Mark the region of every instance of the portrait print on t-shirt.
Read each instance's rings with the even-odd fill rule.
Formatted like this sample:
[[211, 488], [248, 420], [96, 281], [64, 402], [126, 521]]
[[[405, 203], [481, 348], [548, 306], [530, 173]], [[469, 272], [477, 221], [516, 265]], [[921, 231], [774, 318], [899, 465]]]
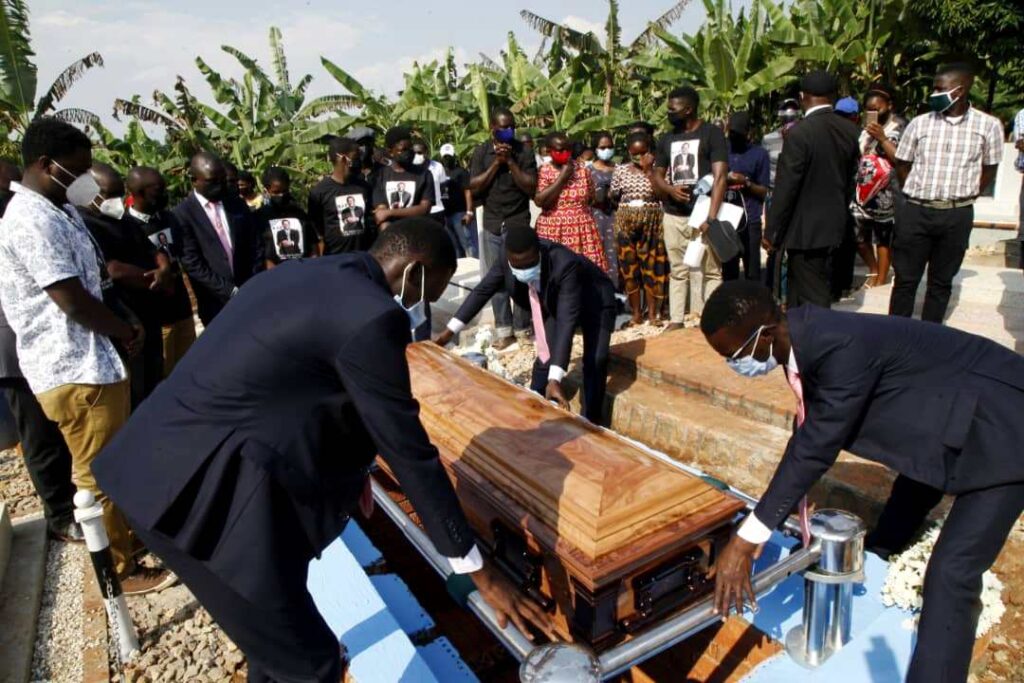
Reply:
[[672, 142], [670, 150], [671, 166], [671, 181], [673, 185], [682, 185], [695, 184], [698, 179], [698, 156], [700, 145], [700, 139], [680, 140]]
[[339, 223], [342, 235], [349, 236], [363, 234], [365, 227], [364, 217], [365, 213], [365, 201], [362, 194], [352, 194], [335, 197], [335, 202], [338, 213]]
[[149, 240], [161, 251], [165, 253], [169, 259], [174, 260], [172, 250], [173, 240], [173, 236], [170, 228], [166, 228], [149, 236]]
[[388, 207], [391, 209], [402, 209], [407, 208], [412, 204], [413, 194], [416, 188], [414, 182], [400, 181], [388, 181], [385, 186], [386, 195], [388, 200]]
[[280, 259], [300, 258], [303, 254], [303, 235], [302, 224], [298, 218], [282, 218], [270, 220], [271, 233], [274, 239], [275, 250]]

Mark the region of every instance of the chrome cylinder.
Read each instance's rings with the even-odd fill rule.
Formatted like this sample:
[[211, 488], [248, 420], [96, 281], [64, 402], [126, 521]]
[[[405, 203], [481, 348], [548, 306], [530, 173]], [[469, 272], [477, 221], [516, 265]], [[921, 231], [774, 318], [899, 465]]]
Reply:
[[792, 658], [805, 667], [816, 668], [848, 642], [851, 636], [853, 583], [863, 580], [865, 526], [859, 518], [846, 511], [827, 509], [816, 512], [811, 519], [812, 546], [818, 548], [820, 555], [817, 565], [805, 574], [804, 604], [801, 624], [786, 635], [786, 648]]

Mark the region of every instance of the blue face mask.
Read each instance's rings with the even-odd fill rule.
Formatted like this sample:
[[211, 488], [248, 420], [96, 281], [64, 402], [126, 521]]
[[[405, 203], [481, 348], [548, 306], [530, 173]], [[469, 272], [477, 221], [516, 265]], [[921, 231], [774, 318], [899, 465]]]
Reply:
[[421, 296], [418, 302], [407, 308], [404, 302], [404, 295], [408, 274], [414, 264], [410, 263], [406, 268], [403, 274], [403, 280], [401, 292], [394, 296], [394, 300], [406, 313], [410, 322], [410, 328], [413, 333], [419, 327], [427, 320], [425, 296], [425, 268], [422, 268], [421, 275]]
[[494, 137], [498, 142], [507, 144], [513, 142], [515, 139], [515, 128], [510, 126], [506, 128], [499, 128], [494, 131]]
[[536, 265], [526, 269], [519, 269], [512, 267], [510, 263], [509, 266], [514, 278], [521, 283], [528, 285], [533, 282], [539, 282], [541, 274], [541, 265], [539, 261]]
[[[766, 327], [762, 325], [755, 332], [737, 351], [732, 357], [725, 360], [732, 370], [744, 377], [752, 378], [767, 375], [779, 365], [772, 353], [772, 345], [769, 349], [769, 354], [766, 360], [759, 360], [754, 357], [759, 339]], [[750, 355], [740, 358], [735, 357], [751, 343], [753, 339], [753, 346]]]

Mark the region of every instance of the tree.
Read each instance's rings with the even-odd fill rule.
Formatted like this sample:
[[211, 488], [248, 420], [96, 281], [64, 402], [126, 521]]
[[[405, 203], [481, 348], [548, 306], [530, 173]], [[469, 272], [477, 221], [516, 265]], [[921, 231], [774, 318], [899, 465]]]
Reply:
[[656, 31], [665, 29], [679, 17], [690, 1], [681, 0], [652, 22], [634, 41], [624, 48], [621, 41], [621, 28], [618, 16], [619, 7], [617, 0], [608, 0], [609, 12], [605, 24], [604, 44], [591, 32], [582, 32], [544, 18], [527, 10], [522, 10], [520, 14], [531, 27], [553, 41], [549, 61], [549, 73], [554, 74], [561, 72], [565, 61], [565, 46], [576, 49], [578, 56], [573, 62], [576, 77], [585, 76], [593, 78], [603, 94], [602, 115], [610, 116], [615, 103], [619, 83], [629, 83], [631, 59], [651, 42]]
[[79, 108], [57, 108], [58, 104], [89, 69], [103, 65], [103, 59], [98, 52], [90, 53], [66, 67], [37, 101], [37, 69], [32, 59], [35, 55], [31, 48], [27, 4], [22, 0], [0, 0], [0, 121], [11, 132], [20, 135], [34, 118], [48, 115], [68, 122], [91, 125], [98, 123], [100, 118], [93, 113]]

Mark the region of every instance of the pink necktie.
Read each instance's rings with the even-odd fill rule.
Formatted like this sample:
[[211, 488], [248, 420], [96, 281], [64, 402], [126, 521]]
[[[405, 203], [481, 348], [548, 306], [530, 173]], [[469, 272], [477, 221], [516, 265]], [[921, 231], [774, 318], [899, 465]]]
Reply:
[[[799, 373], [787, 369], [786, 376], [789, 383], [797, 399], [796, 420], [798, 428], [803, 425], [806, 416], [802, 385], [800, 378]], [[811, 540], [807, 495], [801, 499], [799, 506], [799, 517], [804, 546], [808, 547]]]
[[534, 329], [537, 356], [542, 363], [547, 363], [550, 359], [550, 353], [546, 338], [546, 334], [539, 295], [537, 289], [534, 284], [530, 284], [528, 288], [532, 314], [532, 318]]
[[221, 220], [220, 213], [216, 204], [210, 201], [207, 205], [209, 211], [213, 218], [213, 222], [215, 230], [225, 252], [229, 263], [233, 263], [233, 250], [227, 235], [226, 229]]

